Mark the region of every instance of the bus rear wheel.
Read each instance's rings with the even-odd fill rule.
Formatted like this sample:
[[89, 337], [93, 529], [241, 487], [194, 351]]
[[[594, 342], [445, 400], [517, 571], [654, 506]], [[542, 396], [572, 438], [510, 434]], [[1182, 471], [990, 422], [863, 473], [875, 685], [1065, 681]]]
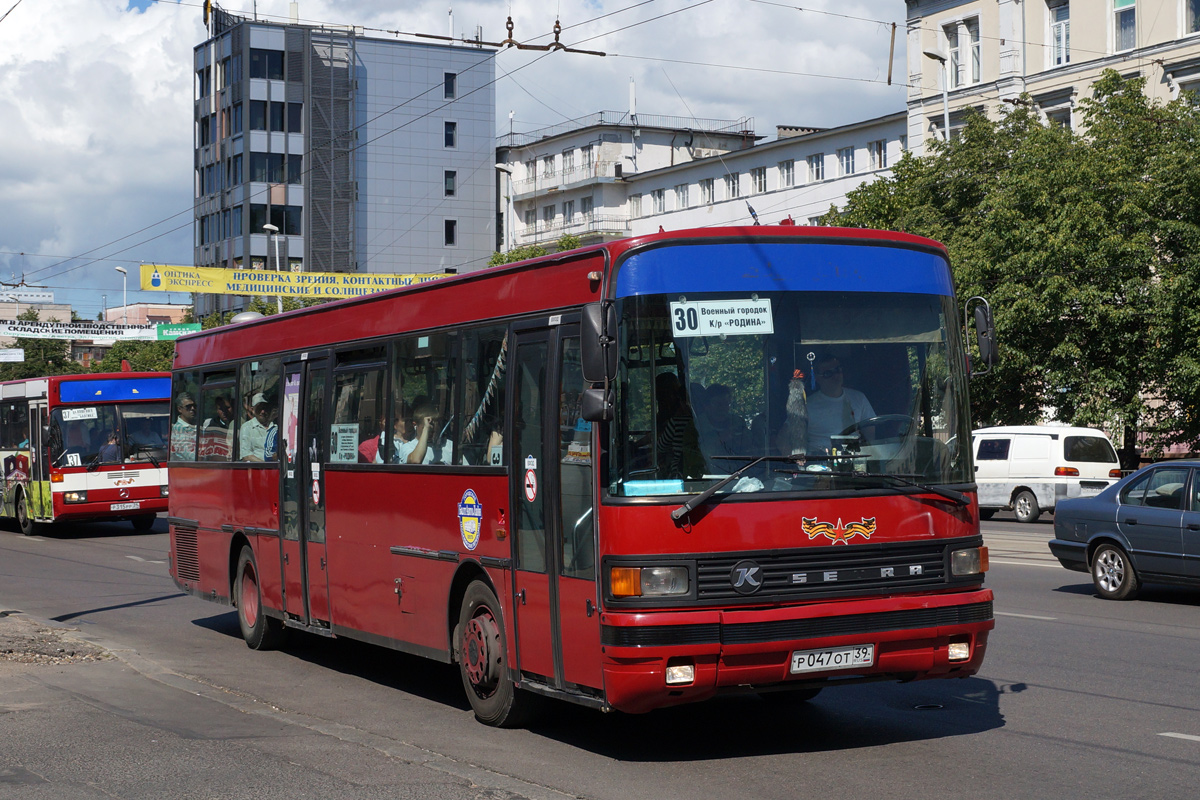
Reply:
[[517, 727], [529, 719], [534, 698], [517, 688], [507, 674], [507, 653], [503, 622], [498, 601], [491, 589], [480, 580], [469, 585], [464, 596], [457, 627], [459, 664], [464, 689], [476, 717], [482, 723], [497, 727]]
[[23, 535], [32, 536], [37, 532], [38, 525], [30, 516], [26, 492], [19, 492], [16, 509], [16, 513], [18, 524]]
[[259, 650], [276, 649], [282, 642], [287, 631], [281, 621], [267, 616], [263, 611], [261, 591], [256, 563], [252, 548], [247, 544], [240, 552], [234, 587], [234, 591], [240, 628], [244, 639], [251, 649]]
[[137, 532], [146, 532], [151, 530], [156, 520], [156, 515], [152, 514], [147, 514], [135, 517], [130, 520], [133, 527]]

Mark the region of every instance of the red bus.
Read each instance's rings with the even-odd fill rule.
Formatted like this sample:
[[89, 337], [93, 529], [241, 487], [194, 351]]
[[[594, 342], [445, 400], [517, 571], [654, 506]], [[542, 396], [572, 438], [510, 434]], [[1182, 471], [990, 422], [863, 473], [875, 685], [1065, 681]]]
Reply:
[[[537, 694], [608, 710], [641, 712], [730, 692], [756, 691], [801, 701], [836, 683], [970, 676], [979, 669], [994, 621], [971, 464], [966, 340], [943, 247], [912, 235], [832, 228], [753, 227], [663, 233], [582, 249], [194, 334], [177, 340], [174, 397], [199, 398], [203, 418], [224, 394], [240, 402], [234, 447], [215, 453], [193, 429], [171, 443], [170, 573], [183, 591], [235, 607], [249, 647], [276, 647], [289, 629], [366, 641], [456, 664], [477, 718], [492, 725], [517, 725]], [[991, 361], [991, 329], [981, 322], [981, 352]]]
[[4, 482], [2, 515], [16, 519], [23, 533], [29, 536], [48, 523], [130, 520], [137, 531], [150, 530], [158, 512], [168, 511], [167, 449], [171, 376], [167, 373], [128, 372], [56, 376], [0, 382], [0, 460], [3, 464]]

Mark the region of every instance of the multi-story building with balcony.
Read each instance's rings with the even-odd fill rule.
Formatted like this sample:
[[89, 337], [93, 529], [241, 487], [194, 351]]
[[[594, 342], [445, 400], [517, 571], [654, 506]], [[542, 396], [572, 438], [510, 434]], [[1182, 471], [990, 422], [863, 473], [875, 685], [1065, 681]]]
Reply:
[[[195, 48], [195, 265], [204, 267], [273, 268], [277, 243], [280, 266], [294, 271], [331, 272], [420, 273], [473, 270], [485, 266], [494, 245], [495, 112], [493, 51], [482, 48], [365, 37], [361, 29], [317, 27], [247, 19], [213, 8], [210, 38]], [[197, 314], [244, 308], [247, 297], [203, 296], [196, 298]], [[268, 224], [279, 230], [274, 243]]]
[[1080, 122], [1079, 101], [1090, 94], [1091, 86], [1103, 70], [1111, 68], [1126, 76], [1146, 77], [1146, 92], [1152, 99], [1171, 100], [1185, 90], [1200, 89], [1200, 0], [907, 0], [907, 38], [909, 138], [915, 152], [922, 152], [929, 137], [944, 138], [948, 110], [950, 132], [962, 124], [965, 109], [977, 108], [995, 117], [1002, 103], [1014, 101], [1027, 92], [1044, 120], [1076, 127]]
[[753, 132], [752, 120], [692, 120], [606, 111], [546, 130], [500, 138], [498, 167], [511, 177], [511, 188], [500, 198], [503, 236], [496, 246], [502, 250], [529, 244], [551, 244], [565, 234], [579, 234], [585, 243], [682, 228], [754, 224], [754, 213], [764, 225], [789, 219], [796, 224], [812, 224], [832, 206], [842, 205], [849, 190], [887, 173], [905, 150], [906, 116], [904, 112], [830, 129], [778, 127], [776, 139], [765, 142]]

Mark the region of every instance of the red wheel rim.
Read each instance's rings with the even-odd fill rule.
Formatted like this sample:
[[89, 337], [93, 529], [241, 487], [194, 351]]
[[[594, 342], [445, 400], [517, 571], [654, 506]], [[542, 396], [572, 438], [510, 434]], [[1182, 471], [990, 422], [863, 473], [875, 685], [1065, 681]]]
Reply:
[[494, 643], [498, 642], [498, 627], [494, 617], [487, 607], [480, 607], [474, 617], [468, 622], [463, 635], [462, 658], [468, 679], [477, 692], [482, 696], [486, 696], [494, 690], [498, 682], [499, 653], [494, 652]]
[[248, 627], [253, 627], [256, 623], [259, 612], [258, 606], [259, 602], [256, 579], [252, 565], [247, 563], [243, 571], [241, 586], [241, 601], [243, 618]]

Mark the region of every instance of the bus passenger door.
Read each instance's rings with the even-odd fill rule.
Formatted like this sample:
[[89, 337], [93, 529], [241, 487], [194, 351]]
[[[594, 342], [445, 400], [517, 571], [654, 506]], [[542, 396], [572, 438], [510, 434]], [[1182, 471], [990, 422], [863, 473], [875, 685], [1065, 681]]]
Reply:
[[284, 607], [290, 618], [307, 625], [329, 626], [330, 616], [326, 559], [324, 465], [327, 459], [327, 449], [325, 417], [329, 368], [327, 360], [323, 358], [285, 363], [281, 467], [282, 518], [281, 561], [283, 576]]
[[591, 424], [579, 420], [578, 403], [583, 384], [579, 361], [579, 324], [570, 319], [566, 324], [517, 332], [512, 367], [511, 459], [516, 478], [513, 482], [514, 534], [514, 603], [518, 648], [517, 662], [522, 673], [536, 675], [557, 688], [602, 687], [599, 616], [596, 601]]

